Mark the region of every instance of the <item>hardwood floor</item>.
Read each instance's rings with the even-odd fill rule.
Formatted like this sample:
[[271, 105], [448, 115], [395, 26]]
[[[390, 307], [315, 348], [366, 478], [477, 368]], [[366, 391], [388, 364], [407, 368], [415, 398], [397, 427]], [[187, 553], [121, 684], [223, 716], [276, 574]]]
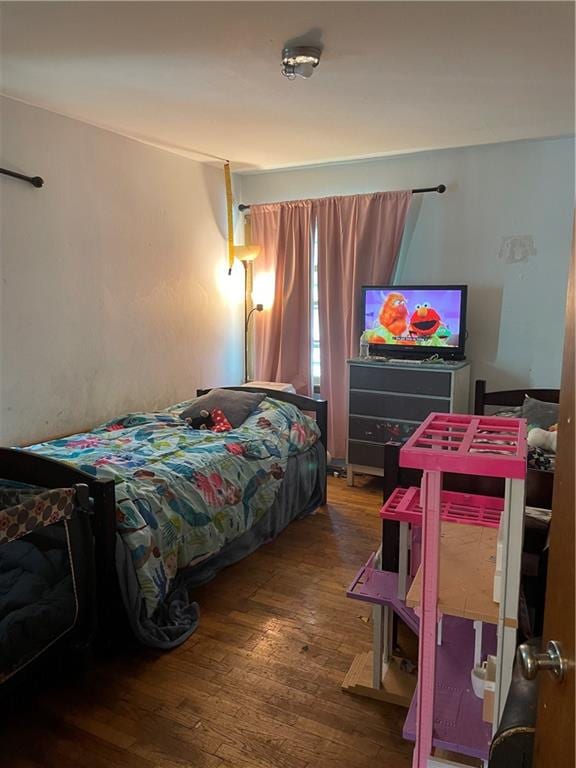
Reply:
[[293, 523], [276, 541], [224, 572], [197, 593], [202, 612], [199, 629], [189, 641], [175, 651], [159, 654], [137, 648], [97, 663], [85, 682], [51, 689], [3, 721], [0, 762], [2, 768], [238, 768], [357, 768], [376, 765], [386, 768], [410, 768], [411, 747], [401, 739], [404, 709], [342, 693], [340, 684], [356, 653], [370, 649], [369, 608], [345, 598], [345, 587], [377, 543], [379, 532], [378, 510], [382, 492], [378, 480], [365, 480], [361, 488], [348, 488], [344, 479], [330, 478], [328, 505], [309, 518]]

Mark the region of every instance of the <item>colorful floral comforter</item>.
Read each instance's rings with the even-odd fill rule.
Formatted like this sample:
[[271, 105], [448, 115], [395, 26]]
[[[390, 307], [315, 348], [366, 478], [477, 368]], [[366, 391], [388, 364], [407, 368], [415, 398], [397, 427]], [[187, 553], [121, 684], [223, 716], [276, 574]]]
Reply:
[[70, 464], [99, 478], [113, 478], [116, 483], [117, 518], [118, 530], [130, 552], [148, 615], [152, 615], [167, 594], [178, 570], [202, 561], [220, 551], [225, 545], [251, 528], [271, 506], [284, 476], [289, 456], [308, 450], [320, 437], [315, 422], [292, 405], [266, 398], [242, 426], [227, 433], [192, 430], [178, 416], [189, 403], [183, 403], [160, 412], [130, 414], [107, 423], [93, 431], [31, 446], [29, 450]]

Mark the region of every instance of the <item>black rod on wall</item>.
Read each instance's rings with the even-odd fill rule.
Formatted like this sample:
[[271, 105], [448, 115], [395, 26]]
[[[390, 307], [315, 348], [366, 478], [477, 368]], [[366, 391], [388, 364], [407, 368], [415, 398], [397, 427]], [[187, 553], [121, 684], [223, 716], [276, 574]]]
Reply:
[[[433, 192], [437, 193], [442, 194], [446, 191], [446, 185], [442, 184], [434, 187], [411, 189], [413, 194]], [[242, 212], [250, 209], [250, 205], [243, 204], [239, 204], [238, 209]]]
[[41, 188], [44, 184], [43, 178], [36, 176], [29, 176], [13, 171], [7, 170], [9, 169], [0, 168], [0, 174], [8, 176], [17, 179], [25, 181], [29, 183], [33, 186], [37, 188]]

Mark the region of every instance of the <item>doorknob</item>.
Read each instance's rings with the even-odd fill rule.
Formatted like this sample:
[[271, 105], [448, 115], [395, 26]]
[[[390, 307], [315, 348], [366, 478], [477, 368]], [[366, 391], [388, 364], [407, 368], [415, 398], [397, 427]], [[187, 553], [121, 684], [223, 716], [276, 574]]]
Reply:
[[561, 646], [557, 641], [552, 640], [547, 643], [547, 648], [545, 653], [537, 653], [534, 647], [528, 644], [523, 644], [519, 646], [517, 654], [520, 667], [523, 677], [529, 680], [533, 680], [541, 669], [547, 669], [560, 681], [564, 678], [568, 664], [563, 656]]

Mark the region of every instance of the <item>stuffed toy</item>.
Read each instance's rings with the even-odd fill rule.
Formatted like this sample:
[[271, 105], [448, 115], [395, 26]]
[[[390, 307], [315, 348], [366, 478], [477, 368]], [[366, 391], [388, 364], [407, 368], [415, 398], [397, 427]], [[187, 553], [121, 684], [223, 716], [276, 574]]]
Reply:
[[232, 430], [232, 425], [226, 417], [222, 410], [218, 409], [213, 409], [210, 415], [212, 419], [213, 423], [211, 430], [214, 432], [226, 432]]
[[539, 448], [556, 454], [557, 444], [557, 425], [553, 425], [547, 430], [536, 427], [529, 430], [527, 438], [527, 443], [530, 448]]
[[199, 416], [194, 417], [186, 419], [186, 423], [193, 429], [198, 430], [207, 430], [212, 428], [214, 422], [211, 414], [206, 410], [201, 410]]
[[221, 409], [213, 409], [210, 413], [206, 410], [201, 410], [199, 416], [186, 419], [186, 423], [193, 429], [200, 430], [208, 430], [219, 433], [229, 431], [233, 428]]

